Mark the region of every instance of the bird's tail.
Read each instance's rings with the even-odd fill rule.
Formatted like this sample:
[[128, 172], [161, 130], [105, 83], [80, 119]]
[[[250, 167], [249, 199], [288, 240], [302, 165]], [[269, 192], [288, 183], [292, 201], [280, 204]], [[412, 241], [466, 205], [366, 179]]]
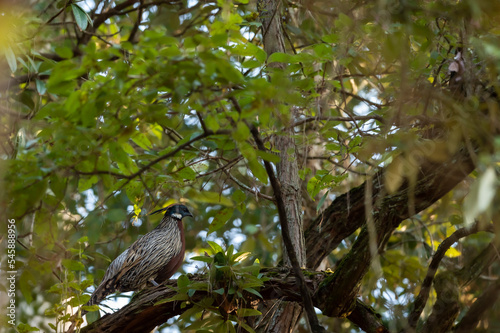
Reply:
[[[87, 306], [96, 305], [100, 303], [106, 296], [116, 291], [115, 283], [115, 279], [109, 279], [111, 280], [106, 280], [101, 283], [92, 294], [90, 300], [84, 305]], [[75, 329], [78, 318], [85, 316], [88, 312], [87, 310], [81, 309], [78, 317], [78, 313], [73, 316], [72, 319], [73, 322], [69, 329], [65, 333], [73, 333]]]
[[115, 278], [105, 280], [101, 282], [101, 283], [96, 289], [91, 296], [90, 300], [88, 301], [86, 305], [89, 306], [98, 304], [108, 295], [117, 291], [116, 287]]

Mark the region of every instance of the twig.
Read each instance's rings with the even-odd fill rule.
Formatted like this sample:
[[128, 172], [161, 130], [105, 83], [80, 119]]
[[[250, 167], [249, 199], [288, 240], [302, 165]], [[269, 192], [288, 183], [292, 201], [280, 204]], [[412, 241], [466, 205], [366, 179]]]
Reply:
[[376, 120], [382, 122], [384, 121], [383, 117], [378, 115], [370, 115], [368, 116], [360, 116], [344, 117], [340, 116], [336, 117], [320, 116], [311, 117], [304, 119], [298, 121], [292, 124], [291, 127], [295, 127], [309, 122], [320, 121], [347, 121], [368, 120]]
[[257, 196], [273, 202], [275, 202], [275, 200], [273, 197], [269, 196], [251, 188], [240, 181], [234, 176], [232, 175], [228, 172], [226, 172], [226, 173], [232, 181], [233, 181], [243, 189]]
[[135, 22], [133, 27], [130, 33], [128, 40], [129, 42], [133, 42], [136, 34], [138, 30], [141, 23], [142, 19], [143, 12], [144, 0], [140, 0], [140, 5], [138, 9], [137, 18], [136, 22]]

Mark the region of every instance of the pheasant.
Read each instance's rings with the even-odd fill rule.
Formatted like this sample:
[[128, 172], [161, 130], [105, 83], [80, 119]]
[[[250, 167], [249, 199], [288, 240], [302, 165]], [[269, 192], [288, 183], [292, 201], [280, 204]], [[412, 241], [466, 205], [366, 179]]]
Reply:
[[[163, 219], [155, 229], [141, 237], [115, 259], [109, 266], [102, 281], [93, 293], [87, 305], [99, 304], [107, 295], [116, 292], [136, 291], [144, 289], [149, 283], [154, 286], [158, 286], [173, 275], [181, 265], [183, 261], [185, 250], [184, 228], [181, 220], [187, 216], [193, 217], [187, 207], [181, 204], [174, 204], [151, 213], [155, 214], [165, 211]], [[81, 316], [85, 315], [88, 311], [82, 310]]]

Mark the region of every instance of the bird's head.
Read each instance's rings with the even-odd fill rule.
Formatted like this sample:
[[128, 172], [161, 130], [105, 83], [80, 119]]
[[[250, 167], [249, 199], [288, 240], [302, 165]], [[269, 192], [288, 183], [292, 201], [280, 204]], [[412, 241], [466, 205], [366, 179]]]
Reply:
[[180, 220], [184, 217], [188, 216], [193, 217], [192, 213], [191, 213], [185, 205], [179, 204], [173, 204], [166, 207], [153, 212], [151, 215], [165, 211], [164, 217], [169, 216], [170, 216], [176, 219]]

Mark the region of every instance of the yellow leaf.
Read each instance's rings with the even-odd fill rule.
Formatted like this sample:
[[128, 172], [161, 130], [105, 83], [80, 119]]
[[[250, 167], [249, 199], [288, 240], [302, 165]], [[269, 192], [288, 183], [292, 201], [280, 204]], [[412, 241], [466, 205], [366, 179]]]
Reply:
[[446, 253], [446, 256], [452, 258], [457, 257], [461, 255], [461, 252], [456, 249], [452, 247], [448, 249]]

